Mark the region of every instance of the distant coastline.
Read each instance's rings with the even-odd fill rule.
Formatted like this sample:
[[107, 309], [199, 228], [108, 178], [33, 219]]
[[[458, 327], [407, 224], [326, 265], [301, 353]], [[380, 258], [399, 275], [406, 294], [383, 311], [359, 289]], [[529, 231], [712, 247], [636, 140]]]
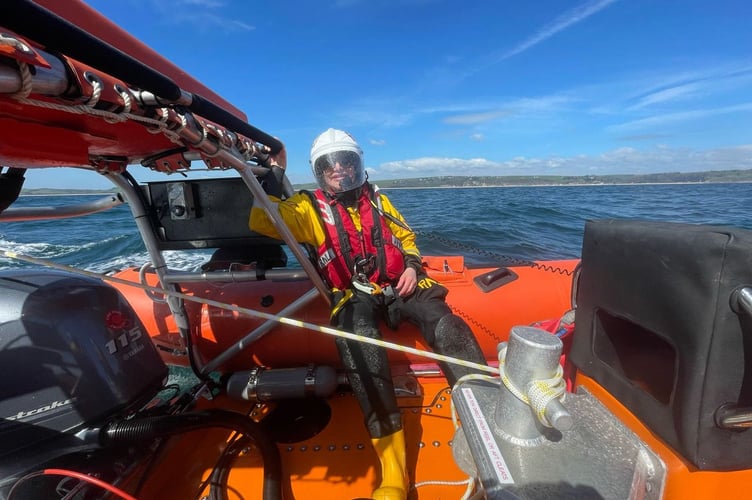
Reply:
[[[647, 186], [652, 185], [685, 185], [708, 184], [737, 184], [752, 183], [752, 181], [716, 181], [658, 182], [633, 182], [611, 183], [586, 183], [540, 184], [516, 184], [482, 185], [452, 185], [430, 186], [385, 186], [376, 180], [371, 183], [376, 185], [381, 189], [469, 189], [492, 188], [514, 188], [537, 187], [581, 187], [618, 186], [643, 185]], [[301, 187], [301, 189], [311, 189], [311, 187]]]
[[[614, 185], [649, 184], [685, 184], [708, 183], [739, 183], [752, 182], [752, 169], [740, 170], [710, 171], [686, 173], [678, 172], [649, 174], [566, 176], [442, 176], [387, 180], [373, 180], [372, 182], [385, 189], [408, 188], [447, 188], [470, 187], [509, 187], [582, 186]], [[296, 186], [296, 189], [309, 189], [316, 188], [315, 183]]]
[[48, 188], [33, 188], [29, 189], [22, 189], [20, 196], [64, 196], [87, 195], [100, 195], [104, 196], [117, 194], [118, 190], [114, 188], [109, 190], [99, 189], [70, 189]]
[[[585, 186], [611, 185], [652, 184], [743, 183], [752, 182], [752, 169], [738, 170], [709, 171], [685, 173], [680, 172], [645, 174], [566, 176], [440, 176], [385, 180], [373, 180], [372, 182], [385, 189], [410, 188], [506, 187]], [[21, 196], [80, 195], [110, 195], [118, 192], [114, 188], [109, 190], [97, 189], [74, 189], [32, 188], [21, 190]], [[316, 183], [294, 185], [294, 189], [316, 189]]]

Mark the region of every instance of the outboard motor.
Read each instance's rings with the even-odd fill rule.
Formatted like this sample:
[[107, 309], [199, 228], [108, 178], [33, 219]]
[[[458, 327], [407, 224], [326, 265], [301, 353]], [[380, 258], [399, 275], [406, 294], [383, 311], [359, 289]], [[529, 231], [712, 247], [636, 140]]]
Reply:
[[167, 369], [137, 315], [117, 290], [100, 281], [62, 272], [42, 270], [0, 271], [0, 498], [5, 498], [13, 484], [26, 474], [61, 462], [65, 457], [98, 448], [97, 439], [86, 439], [88, 431], [137, 411], [160, 391], [167, 376]]

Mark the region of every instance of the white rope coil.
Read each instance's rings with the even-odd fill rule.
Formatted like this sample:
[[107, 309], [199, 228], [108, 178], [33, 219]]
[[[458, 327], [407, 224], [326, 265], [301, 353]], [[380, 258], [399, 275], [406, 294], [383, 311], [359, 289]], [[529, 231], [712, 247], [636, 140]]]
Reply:
[[28, 64], [19, 61], [18, 64], [22, 85], [20, 91], [13, 95], [20, 98], [26, 98], [31, 94], [33, 82], [31, 72]]

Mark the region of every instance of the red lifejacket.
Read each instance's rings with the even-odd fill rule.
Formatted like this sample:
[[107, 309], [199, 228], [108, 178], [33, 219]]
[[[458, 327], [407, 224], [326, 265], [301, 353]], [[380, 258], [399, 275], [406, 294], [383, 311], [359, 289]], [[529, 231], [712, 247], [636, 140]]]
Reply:
[[401, 242], [391, 231], [384, 217], [378, 212], [378, 196], [366, 182], [363, 186], [356, 202], [361, 224], [359, 232], [345, 206], [318, 189], [312, 195], [326, 234], [325, 241], [316, 251], [316, 264], [322, 275], [333, 288], [344, 289], [350, 288], [353, 275], [354, 266], [361, 260], [370, 258], [374, 268], [367, 275], [369, 281], [382, 285], [396, 282], [405, 269]]

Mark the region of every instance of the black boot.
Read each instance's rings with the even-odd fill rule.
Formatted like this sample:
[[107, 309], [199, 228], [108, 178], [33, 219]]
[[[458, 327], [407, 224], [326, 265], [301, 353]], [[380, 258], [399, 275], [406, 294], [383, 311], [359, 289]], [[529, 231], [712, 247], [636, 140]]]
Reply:
[[[440, 319], [436, 326], [435, 333], [435, 339], [432, 347], [436, 353], [461, 359], [483, 365], [488, 365], [485, 357], [472, 331], [462, 318], [453, 314], [448, 314]], [[486, 374], [485, 372], [465, 367], [457, 364], [439, 361], [439, 365], [444, 373], [450, 385], [454, 386], [458, 379], [465, 375], [472, 373]]]

